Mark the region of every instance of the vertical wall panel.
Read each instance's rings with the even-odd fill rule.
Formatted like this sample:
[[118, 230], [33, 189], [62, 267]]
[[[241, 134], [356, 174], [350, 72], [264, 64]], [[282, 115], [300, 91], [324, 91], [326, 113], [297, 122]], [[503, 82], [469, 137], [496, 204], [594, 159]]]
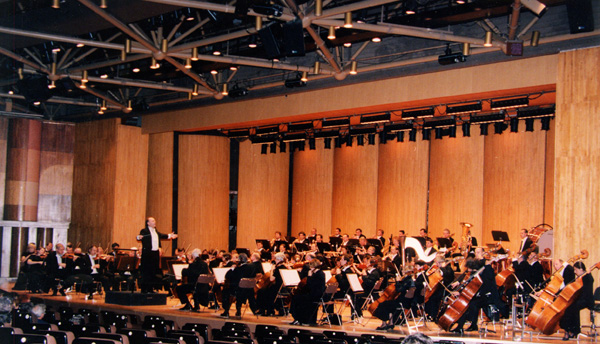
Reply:
[[179, 140], [178, 227], [179, 238], [178, 243], [180, 247], [217, 248], [221, 249], [227, 248], [228, 238], [229, 187], [229, 140], [223, 137], [191, 135], [180, 135]]
[[[161, 232], [166, 233], [172, 232], [173, 191], [173, 153], [174, 134], [170, 132], [171, 133], [149, 134], [147, 195], [146, 204], [146, 217], [151, 216], [157, 220]], [[163, 241], [164, 252], [170, 254], [171, 242]]]
[[240, 143], [239, 172], [237, 234], [237, 247], [255, 248], [255, 239], [271, 239], [275, 230], [286, 234], [288, 209], [289, 153], [261, 154], [261, 145], [253, 145], [248, 141]]
[[[112, 241], [115, 204], [115, 193], [116, 161], [117, 119], [98, 121], [77, 124], [75, 130], [74, 162], [73, 173], [73, 189], [71, 225], [69, 232], [69, 240], [75, 243], [81, 242], [84, 246], [94, 242], [106, 243]], [[138, 168], [145, 168], [145, 166], [138, 166]], [[125, 247], [126, 243], [120, 243]]]
[[75, 126], [71, 124], [44, 122], [42, 126], [41, 152], [40, 163], [40, 179], [38, 203], [38, 221], [59, 222], [69, 222], [71, 218], [71, 208], [73, 173], [73, 151]]
[[511, 242], [507, 246], [513, 251], [518, 250], [520, 241], [519, 232], [521, 228], [528, 228], [543, 223], [545, 162], [546, 135], [545, 131], [540, 130], [541, 124], [537, 119], [535, 130], [531, 132], [524, 132], [524, 123], [520, 123], [520, 133], [513, 133], [506, 131], [500, 135], [490, 133], [485, 139], [483, 229], [483, 240], [480, 244], [493, 243], [491, 230], [500, 230], [508, 232]]
[[383, 229], [387, 238], [391, 235], [397, 235], [399, 230], [405, 230], [408, 235], [418, 235], [418, 230], [427, 225], [427, 203], [428, 181], [429, 151], [429, 141], [422, 141], [419, 134], [416, 142], [409, 142], [406, 136], [404, 142], [389, 141], [386, 145], [379, 145], [377, 208], [377, 227]]
[[459, 222], [467, 222], [472, 224], [472, 233], [478, 240], [482, 239], [483, 180], [484, 144], [484, 140], [474, 129], [471, 137], [444, 138], [440, 140], [431, 140], [429, 187], [429, 219], [428, 224], [430, 237], [435, 238], [440, 237], [444, 228], [448, 228], [454, 235], [455, 240], [460, 240], [462, 235], [462, 227]]
[[[148, 135], [140, 133], [142, 128], [122, 125], [117, 125], [115, 195], [114, 203], [113, 240], [126, 247], [137, 244], [135, 237], [143, 227], [145, 223], [148, 158]], [[168, 252], [163, 244], [163, 252]], [[161, 222], [157, 222], [158, 229]]]
[[360, 228], [367, 237], [374, 237], [377, 225], [378, 169], [378, 145], [371, 145], [347, 147], [343, 144], [342, 148], [335, 148], [334, 155], [332, 227], [340, 227], [343, 233], [353, 234], [356, 228]]
[[4, 206], [5, 192], [6, 172], [7, 150], [7, 143], [8, 127], [9, 119], [4, 117], [0, 117], [0, 219], [4, 219]]
[[323, 140], [316, 140], [316, 150], [295, 151], [293, 157], [294, 161], [293, 165], [292, 224], [292, 233], [295, 237], [299, 231], [304, 231], [307, 233], [313, 228], [317, 228], [318, 232], [324, 235], [325, 239], [332, 233], [332, 227], [331, 218], [332, 210], [333, 164], [334, 149], [324, 149]]
[[600, 150], [600, 119], [599, 115], [600, 87], [598, 80], [600, 73], [600, 48], [591, 48], [560, 53], [558, 67], [555, 154], [555, 206], [554, 210], [555, 224], [555, 256], [564, 258], [571, 257], [582, 249], [589, 249], [590, 256], [586, 263], [587, 267], [600, 261], [600, 252], [597, 247], [600, 218]]

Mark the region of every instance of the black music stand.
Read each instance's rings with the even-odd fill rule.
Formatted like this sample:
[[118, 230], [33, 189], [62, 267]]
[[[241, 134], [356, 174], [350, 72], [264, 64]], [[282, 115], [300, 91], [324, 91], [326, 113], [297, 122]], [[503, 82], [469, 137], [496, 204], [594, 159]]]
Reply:
[[448, 238], [438, 237], [437, 240], [439, 249], [440, 248], [451, 248], [452, 246], [452, 241]]
[[329, 240], [330, 245], [337, 249], [341, 244], [342, 242], [342, 238], [340, 237], [331, 236], [330, 235]]
[[[116, 257], [116, 269], [122, 276], [125, 272], [129, 272], [133, 277], [133, 271], [137, 268], [139, 261], [137, 257], [133, 257], [126, 255], [121, 255]], [[131, 288], [131, 293], [133, 293], [135, 289]]]
[[256, 243], [261, 242], [264, 250], [270, 250], [270, 241], [266, 239], [255, 239]]
[[418, 240], [423, 248], [424, 250], [426, 246], [426, 238], [424, 237], [419, 236], [415, 237], [412, 237]]
[[235, 248], [235, 250], [238, 254], [238, 255], [242, 253], [244, 253], [248, 256], [246, 257], [250, 257], [250, 251], [248, 249], [244, 248]]
[[284, 244], [287, 251], [289, 248], [289, 243], [287, 241], [283, 240], [276, 240], [278, 241], [274, 241], [273, 249], [276, 251], [278, 250], [282, 243], [283, 244]]
[[318, 251], [323, 254], [326, 251], [332, 251], [332, 248], [330, 244], [328, 243], [320, 242], [322, 243], [317, 243]]
[[508, 235], [508, 233], [504, 231], [493, 231], [491, 232], [492, 234], [493, 240], [497, 242], [501, 242], [505, 241], [506, 242], [510, 242]]
[[371, 246], [375, 246], [377, 248], [381, 249], [382, 247], [382, 243], [380, 239], [374, 238], [370, 238], [372, 239], [367, 239], [368, 245]]
[[297, 251], [300, 252], [308, 251], [309, 249], [309, 248], [308, 244], [302, 243], [295, 243], [294, 245]]

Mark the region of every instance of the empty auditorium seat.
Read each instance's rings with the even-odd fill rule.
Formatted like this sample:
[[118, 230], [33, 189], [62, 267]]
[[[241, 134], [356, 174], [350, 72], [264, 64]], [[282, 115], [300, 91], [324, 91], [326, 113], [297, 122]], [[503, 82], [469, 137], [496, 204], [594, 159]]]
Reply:
[[56, 344], [54, 337], [46, 335], [28, 334], [12, 334], [12, 343], [31, 344]]

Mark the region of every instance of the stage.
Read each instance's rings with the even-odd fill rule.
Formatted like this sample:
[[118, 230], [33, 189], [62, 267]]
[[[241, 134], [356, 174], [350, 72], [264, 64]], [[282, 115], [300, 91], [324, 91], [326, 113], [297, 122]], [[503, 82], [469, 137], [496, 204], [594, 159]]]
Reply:
[[[537, 333], [525, 334], [522, 338], [519, 332], [514, 338], [512, 330], [504, 331], [504, 327], [501, 323], [496, 324], [495, 333], [482, 331], [482, 325], [479, 332], [466, 332], [462, 335], [449, 333], [442, 330], [433, 322], [428, 322], [423, 326], [419, 326], [417, 330], [413, 328], [409, 331], [407, 326], [400, 327], [396, 326], [393, 331], [377, 331], [376, 329], [381, 323], [379, 319], [370, 319], [370, 314], [365, 311], [365, 317], [360, 324], [349, 322], [351, 316], [347, 307], [343, 317], [346, 322], [340, 326], [330, 326], [326, 324], [318, 326], [294, 326], [289, 324], [293, 321], [292, 316], [282, 317], [265, 317], [252, 315], [249, 308], [241, 318], [234, 317], [235, 312], [234, 305], [230, 311], [230, 318], [226, 319], [219, 316], [222, 311], [216, 312], [215, 310], [202, 308], [200, 312], [182, 311], [178, 309], [182, 307], [177, 298], [167, 298], [167, 305], [131, 306], [104, 303], [104, 295], [95, 295], [93, 300], [86, 300], [84, 294], [69, 293], [66, 297], [47, 294], [29, 294], [19, 291], [14, 291], [22, 296], [22, 302], [30, 299], [36, 302], [42, 301], [56, 311], [62, 306], [68, 306], [75, 309], [84, 308], [95, 311], [108, 310], [125, 314], [135, 314], [142, 320], [147, 315], [160, 315], [167, 319], [172, 320], [180, 327], [187, 323], [193, 322], [207, 324], [212, 328], [219, 328], [227, 321], [232, 322], [245, 322], [253, 332], [257, 324], [274, 325], [285, 331], [291, 328], [302, 328], [317, 332], [328, 330], [342, 331], [353, 336], [358, 336], [365, 333], [383, 335], [391, 339], [400, 339], [416, 331], [424, 333], [436, 340], [446, 343], [510, 343], [514, 342], [525, 343], [557, 343], [562, 342], [562, 333], [547, 336]], [[595, 338], [581, 335], [576, 339], [570, 339], [579, 343], [590, 343], [595, 342]], [[11, 290], [12, 283], [0, 285], [3, 290]], [[487, 330], [495, 330], [490, 323]]]

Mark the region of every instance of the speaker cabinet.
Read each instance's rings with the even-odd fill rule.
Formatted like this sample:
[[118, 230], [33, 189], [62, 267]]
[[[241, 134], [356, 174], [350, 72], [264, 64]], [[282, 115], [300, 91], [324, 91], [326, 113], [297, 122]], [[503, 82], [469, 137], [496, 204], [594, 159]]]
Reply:
[[594, 25], [592, 4], [592, 0], [567, 0], [566, 4], [567, 10], [568, 20], [570, 28], [570, 33], [573, 34], [585, 32], [590, 32], [594, 30]]
[[283, 39], [285, 55], [288, 56], [305, 56], [304, 35], [302, 24], [302, 21], [299, 19], [286, 22], [283, 26]]
[[267, 58], [271, 59], [280, 58], [284, 56], [281, 48], [282, 26], [277, 22], [272, 22], [272, 23], [262, 28], [258, 33], [262, 42], [263, 48], [265, 49]]

